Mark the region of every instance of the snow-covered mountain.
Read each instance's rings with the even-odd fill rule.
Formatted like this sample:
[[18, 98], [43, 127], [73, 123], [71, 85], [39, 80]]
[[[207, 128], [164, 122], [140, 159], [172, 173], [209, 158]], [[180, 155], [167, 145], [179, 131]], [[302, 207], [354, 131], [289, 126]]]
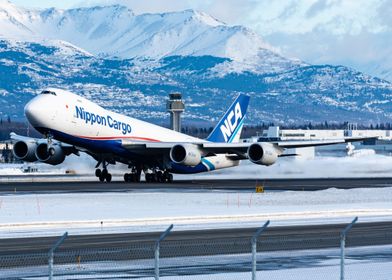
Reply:
[[184, 94], [187, 108], [185, 116], [186, 122], [204, 123], [218, 119], [236, 95], [242, 92], [251, 96], [251, 105], [247, 122], [254, 124], [262, 122], [289, 123], [301, 123], [330, 121], [373, 122], [392, 122], [392, 85], [388, 82], [375, 78], [343, 66], [320, 65], [316, 66], [299, 66], [293, 69], [262, 74], [250, 72], [221, 74], [217, 69], [223, 68], [231, 59], [208, 56], [171, 56], [156, 60], [128, 59], [124, 60], [101, 58], [91, 55], [61, 41], [55, 42], [35, 43], [9, 40], [0, 40], [0, 117], [4, 119], [8, 115], [22, 120], [24, 104], [43, 88], [50, 86], [68, 89], [95, 101], [111, 110], [148, 120], [161, 123], [168, 118], [163, 101], [169, 92], [178, 91]]
[[261, 37], [251, 30], [241, 26], [229, 26], [204, 13], [192, 10], [159, 14], [148, 14], [136, 15], [128, 8], [120, 5], [64, 10], [55, 9], [31, 10], [17, 7], [6, 0], [0, 0], [0, 36], [7, 38], [13, 38], [23, 40], [36, 40], [40, 38], [62, 40], [69, 42], [99, 56], [124, 58], [145, 57], [157, 59], [167, 56], [182, 55], [226, 57], [238, 61], [252, 62], [258, 57], [265, 57], [277, 55], [272, 47], [263, 41]]
[[184, 117], [189, 121], [197, 122], [216, 121], [237, 94], [244, 93], [252, 96], [248, 122], [254, 124], [262, 122], [281, 122], [300, 123], [314, 121], [392, 122], [392, 84], [343, 66], [323, 65], [309, 65], [297, 60], [283, 57], [251, 30], [240, 26], [229, 26], [203, 13], [191, 10], [172, 13], [135, 15], [127, 8], [119, 5], [65, 10], [50, 9], [32, 10], [17, 7], [6, 0], [0, 0], [0, 118], [8, 115], [22, 120], [24, 104], [44, 87], [61, 87], [83, 95], [112, 110], [157, 122], [167, 118], [162, 100], [172, 91], [179, 91], [184, 94], [188, 108]]

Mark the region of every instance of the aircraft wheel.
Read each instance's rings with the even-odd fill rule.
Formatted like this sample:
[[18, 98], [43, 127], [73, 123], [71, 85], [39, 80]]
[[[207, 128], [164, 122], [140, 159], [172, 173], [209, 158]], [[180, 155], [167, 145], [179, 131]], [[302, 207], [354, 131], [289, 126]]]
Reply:
[[156, 174], [152, 173], [148, 173], [147, 175], [146, 173], [146, 180], [148, 183], [152, 183], [157, 181], [157, 177]]
[[140, 176], [141, 178], [141, 173], [135, 173], [135, 182], [139, 183], [141, 180], [141, 179]]
[[104, 182], [105, 180], [105, 176], [104, 176], [101, 174], [100, 173], [99, 180], [100, 182]]
[[156, 176], [157, 182], [162, 183], [164, 183], [165, 179], [164, 175], [163, 174], [161, 171], [158, 171], [156, 174]]
[[169, 173], [167, 178], [167, 182], [170, 183], [174, 182], [173, 181], [173, 174], [171, 174]]
[[112, 179], [112, 175], [109, 173], [107, 173], [106, 176], [105, 180], [106, 178], [106, 182], [110, 183]]
[[100, 177], [101, 173], [101, 170], [100, 169], [96, 169], [95, 171], [95, 175], [96, 177]]
[[173, 180], [173, 175], [166, 171], [163, 173], [163, 180], [164, 182], [171, 183]]
[[130, 174], [126, 173], [124, 175], [124, 180], [125, 182], [129, 182], [130, 180], [129, 175]]
[[101, 174], [105, 179], [108, 174], [109, 174], [107, 169], [103, 169], [101, 172]]
[[135, 182], [135, 174], [134, 173], [130, 173], [129, 176], [129, 181], [131, 182]]

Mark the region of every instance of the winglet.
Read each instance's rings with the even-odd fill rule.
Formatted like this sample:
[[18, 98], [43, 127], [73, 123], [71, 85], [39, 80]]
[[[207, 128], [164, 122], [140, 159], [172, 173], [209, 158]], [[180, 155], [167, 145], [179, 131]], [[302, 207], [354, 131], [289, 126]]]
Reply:
[[235, 100], [219, 122], [215, 127], [211, 133], [207, 138], [208, 141], [215, 142], [235, 143], [239, 141], [240, 136], [242, 129], [244, 120], [247, 110], [250, 98], [248, 95], [240, 94]]

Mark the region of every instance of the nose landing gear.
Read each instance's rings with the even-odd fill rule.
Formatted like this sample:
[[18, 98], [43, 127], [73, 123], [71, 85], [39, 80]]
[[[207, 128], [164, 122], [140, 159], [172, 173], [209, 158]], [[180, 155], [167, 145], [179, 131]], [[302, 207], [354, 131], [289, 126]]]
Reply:
[[[98, 177], [100, 182], [104, 182], [105, 181], [109, 183], [110, 183], [112, 179], [112, 175], [108, 172], [107, 167], [108, 164], [104, 161], [102, 161], [103, 170], [102, 168], [102, 170], [98, 168], [95, 171], [95, 176]], [[98, 162], [97, 167], [101, 164], [99, 163]]]
[[95, 173], [96, 177], [98, 177], [100, 182], [104, 182], [105, 181], [109, 183], [112, 179], [112, 175], [110, 174], [106, 168], [104, 169], [96, 169]]

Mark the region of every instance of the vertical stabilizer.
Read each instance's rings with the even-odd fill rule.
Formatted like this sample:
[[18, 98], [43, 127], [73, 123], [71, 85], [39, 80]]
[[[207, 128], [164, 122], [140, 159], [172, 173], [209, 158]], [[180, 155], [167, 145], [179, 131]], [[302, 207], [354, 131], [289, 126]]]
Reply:
[[213, 142], [219, 142], [234, 143], [239, 142], [240, 137], [243, 126], [244, 121], [248, 106], [250, 97], [246, 95], [240, 94], [233, 103], [216, 126], [206, 140]]

